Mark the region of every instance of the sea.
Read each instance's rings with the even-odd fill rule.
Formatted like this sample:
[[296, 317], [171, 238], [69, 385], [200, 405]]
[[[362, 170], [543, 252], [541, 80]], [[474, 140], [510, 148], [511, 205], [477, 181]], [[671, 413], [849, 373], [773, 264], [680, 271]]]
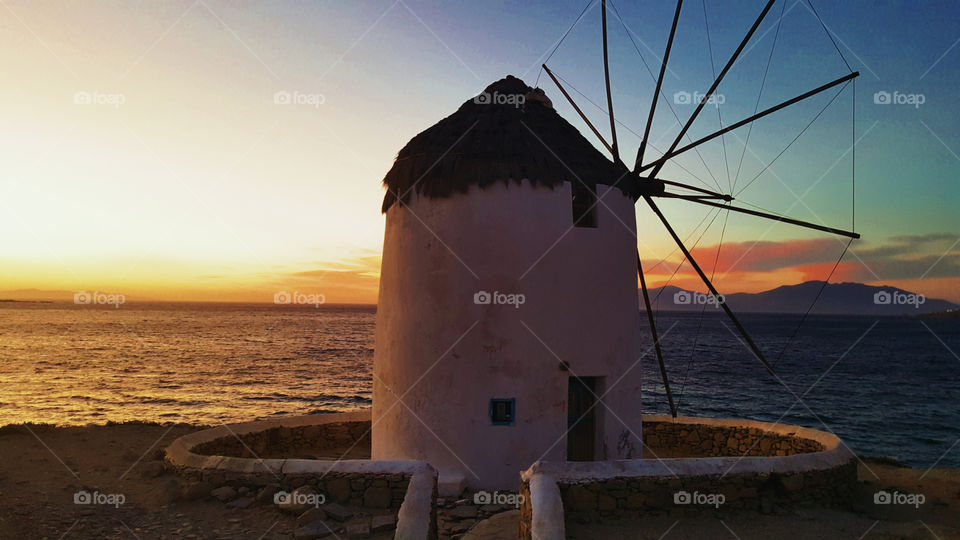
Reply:
[[[315, 306], [248, 304], [150, 303], [96, 306], [67, 303], [0, 302], [0, 425], [25, 422], [77, 425], [132, 421], [169, 422], [209, 425], [295, 415], [365, 409], [371, 407], [375, 306]], [[704, 311], [660, 313], [657, 318], [672, 393], [680, 415], [739, 418], [789, 423], [835, 433], [859, 455], [889, 457], [914, 467], [960, 467], [960, 321], [903, 317], [818, 316], [740, 314], [740, 318], [775, 371], [772, 375], [747, 348], [723, 313], [708, 307]], [[646, 384], [640, 401], [644, 414], [669, 414], [668, 400], [646, 327], [640, 329], [649, 352], [633, 368], [642, 370]]]

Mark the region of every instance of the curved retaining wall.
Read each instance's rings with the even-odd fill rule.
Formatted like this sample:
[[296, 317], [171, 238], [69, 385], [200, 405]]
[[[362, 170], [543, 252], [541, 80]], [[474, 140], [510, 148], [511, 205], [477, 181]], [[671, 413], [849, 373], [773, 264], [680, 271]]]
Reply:
[[[315, 486], [329, 501], [365, 507], [398, 509], [396, 539], [436, 539], [436, 506], [437, 472], [428, 463], [413, 461], [331, 460], [275, 458], [261, 456], [256, 448], [264, 449], [267, 455], [282, 455], [284, 451], [306, 449], [307, 437], [336, 436], [328, 442], [331, 447], [358, 442], [370, 425], [370, 413], [366, 412], [314, 415], [228, 425], [196, 432], [177, 439], [166, 450], [166, 462], [182, 476], [219, 485], [256, 487], [276, 484], [291, 490], [305, 484]], [[270, 451], [271, 442], [280, 445]], [[234, 455], [211, 455], [220, 452]]]
[[644, 438], [653, 433], [663, 441], [674, 441], [680, 452], [709, 452], [712, 457], [647, 459], [591, 462], [537, 462], [522, 474], [522, 492], [529, 494], [521, 513], [520, 536], [545, 540], [563, 539], [554, 526], [545, 527], [557, 519], [554, 489], [560, 493], [563, 517], [579, 516], [588, 519], [607, 517], [635, 518], [645, 514], [730, 509], [747, 509], [771, 512], [780, 507], [796, 505], [841, 505], [856, 481], [856, 466], [853, 454], [832, 434], [801, 427], [751, 421], [684, 417], [648, 416], [644, 418]]

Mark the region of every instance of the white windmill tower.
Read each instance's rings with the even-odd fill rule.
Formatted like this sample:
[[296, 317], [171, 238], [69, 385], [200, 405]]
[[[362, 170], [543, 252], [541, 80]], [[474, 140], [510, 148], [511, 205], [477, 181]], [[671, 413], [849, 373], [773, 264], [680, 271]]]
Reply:
[[[407, 143], [386, 177], [386, 225], [376, 330], [372, 448], [373, 459], [424, 459], [439, 469], [443, 483], [493, 489], [515, 489], [519, 472], [537, 460], [585, 460], [641, 457], [640, 369], [634, 369], [641, 355], [640, 318], [636, 282], [634, 192], [609, 185], [623, 174], [555, 111], [547, 98], [516, 78], [508, 77], [489, 86], [485, 92]], [[622, 421], [606, 415], [610, 411], [633, 411]]]

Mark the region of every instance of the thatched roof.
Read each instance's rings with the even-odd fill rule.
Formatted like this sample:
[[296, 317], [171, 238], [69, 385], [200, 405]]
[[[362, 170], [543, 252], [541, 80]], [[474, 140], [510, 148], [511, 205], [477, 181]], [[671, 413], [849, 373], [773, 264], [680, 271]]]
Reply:
[[[413, 191], [431, 198], [444, 198], [456, 193], [464, 193], [473, 185], [484, 187], [497, 182], [516, 183], [527, 178], [533, 186], [555, 187], [565, 181], [612, 185], [626, 169], [617, 166], [594, 147], [570, 124], [556, 112], [542, 90], [531, 88], [518, 78], [508, 76], [486, 87], [484, 93], [463, 103], [457, 111], [414, 137], [399, 153], [392, 167], [383, 180], [387, 190], [382, 209], [385, 213], [400, 195], [405, 202]], [[618, 185], [626, 194], [632, 186], [630, 179], [624, 178]]]

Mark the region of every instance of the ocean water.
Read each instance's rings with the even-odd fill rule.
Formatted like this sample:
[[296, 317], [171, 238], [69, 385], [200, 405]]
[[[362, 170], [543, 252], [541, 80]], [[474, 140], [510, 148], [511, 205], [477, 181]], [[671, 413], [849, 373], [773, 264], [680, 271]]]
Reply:
[[[21, 302], [0, 304], [0, 425], [27, 421], [75, 425], [132, 420], [215, 424], [290, 415], [363, 409], [371, 405], [373, 337], [376, 313], [374, 307], [282, 306], [251, 304], [126, 304], [120, 307]], [[915, 467], [960, 467], [960, 357], [960, 325], [957, 321], [898, 318], [811, 316], [798, 330], [799, 316], [741, 314], [742, 321], [775, 368], [774, 377], [745, 349], [724, 315], [709, 308], [703, 313], [662, 313], [658, 317], [669, 377], [680, 414], [779, 421], [835, 432], [858, 454], [890, 456]], [[645, 413], [668, 413], [667, 400], [652, 351], [635, 369], [642, 369], [647, 382], [641, 402]], [[653, 345], [643, 328], [646, 345]]]

